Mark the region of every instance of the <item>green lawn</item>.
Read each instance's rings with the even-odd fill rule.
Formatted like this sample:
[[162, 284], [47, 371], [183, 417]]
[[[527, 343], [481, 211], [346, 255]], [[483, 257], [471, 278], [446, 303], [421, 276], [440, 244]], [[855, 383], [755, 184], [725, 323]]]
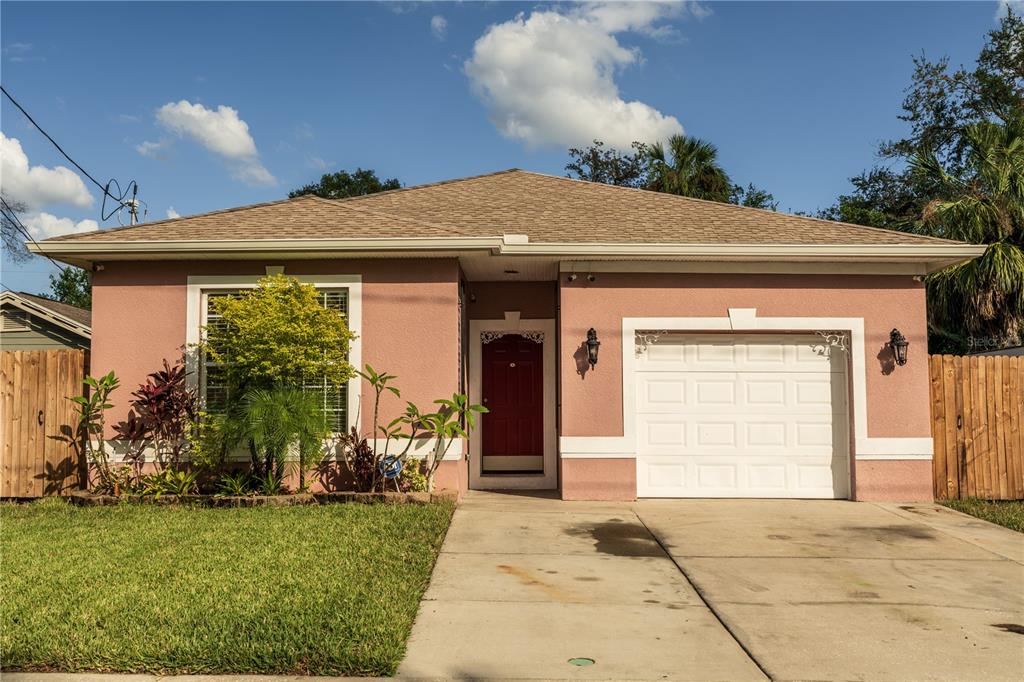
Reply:
[[953, 500], [944, 501], [943, 504], [953, 509], [1011, 529], [1020, 532], [1024, 533], [1024, 501], [989, 501], [973, 499]]
[[396, 670], [453, 509], [450, 503], [423, 505], [338, 505], [230, 509], [184, 508], [128, 505], [79, 509], [53, 499], [26, 505], [0, 505], [0, 555], [2, 562], [0, 597], [0, 661], [5, 669], [199, 673], [284, 673], [338, 675], [390, 675]]

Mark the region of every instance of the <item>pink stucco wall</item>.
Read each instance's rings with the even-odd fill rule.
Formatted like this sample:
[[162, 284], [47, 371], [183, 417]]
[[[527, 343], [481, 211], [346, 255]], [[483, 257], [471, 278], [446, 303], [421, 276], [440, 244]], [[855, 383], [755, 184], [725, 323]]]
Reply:
[[[905, 276], [823, 275], [667, 274], [599, 274], [593, 283], [582, 277], [574, 282], [560, 279], [561, 315], [560, 328], [561, 340], [562, 436], [622, 436], [621, 318], [625, 317], [727, 317], [729, 308], [756, 308], [758, 317], [864, 317], [866, 342], [867, 433], [869, 437], [930, 437], [925, 306], [924, 286]], [[601, 341], [599, 366], [580, 377], [574, 357], [591, 326], [597, 330]], [[889, 357], [885, 348], [891, 328], [898, 327], [909, 339], [909, 363], [892, 371], [882, 362]]]
[[[114, 407], [108, 415], [108, 424], [125, 418], [130, 393], [167, 358], [175, 359], [186, 341], [186, 291], [188, 275], [263, 275], [267, 265], [285, 265], [285, 274], [302, 275], [355, 274], [362, 276], [362, 361], [398, 376], [395, 384], [402, 389], [402, 400], [388, 394], [381, 404], [385, 415], [397, 414], [406, 399], [428, 407], [434, 399], [457, 391], [458, 371], [458, 264], [455, 259], [357, 260], [230, 261], [107, 262], [93, 277], [93, 327], [91, 371], [94, 376], [114, 370], [123, 385], [113, 397]], [[372, 429], [372, 409], [362, 408], [361, 427], [368, 434]]]
[[560, 459], [561, 499], [568, 500], [629, 501], [636, 498], [636, 460], [631, 458], [603, 458], [599, 459]]
[[854, 499], [861, 501], [891, 501], [896, 502], [929, 501], [933, 500], [932, 470], [933, 464], [931, 460], [856, 460], [854, 474]]

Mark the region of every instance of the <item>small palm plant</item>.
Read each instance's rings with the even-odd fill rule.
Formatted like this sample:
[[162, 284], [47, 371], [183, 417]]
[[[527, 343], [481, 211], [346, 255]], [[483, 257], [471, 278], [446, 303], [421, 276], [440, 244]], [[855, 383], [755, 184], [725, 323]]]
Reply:
[[247, 392], [225, 419], [223, 427], [225, 440], [233, 447], [247, 442], [260, 459], [259, 478], [273, 477], [279, 481], [284, 477], [286, 461], [291, 454], [297, 455], [300, 490], [306, 487], [305, 473], [314, 459], [323, 452], [325, 439], [329, 436], [327, 421], [316, 395], [293, 386], [279, 386], [267, 389], [253, 389]]

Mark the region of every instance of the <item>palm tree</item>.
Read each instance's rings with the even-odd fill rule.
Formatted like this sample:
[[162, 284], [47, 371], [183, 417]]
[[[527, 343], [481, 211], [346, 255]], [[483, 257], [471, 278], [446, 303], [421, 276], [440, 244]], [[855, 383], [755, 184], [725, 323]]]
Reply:
[[311, 461], [322, 450], [324, 439], [330, 434], [318, 395], [293, 386], [281, 386], [268, 389], [259, 388], [249, 390], [238, 404], [227, 416], [224, 423], [225, 438], [231, 448], [247, 441], [253, 452], [262, 457], [262, 461], [253, 461], [261, 470], [258, 475], [273, 475], [279, 480], [283, 477], [286, 458], [291, 451], [298, 455], [299, 478], [300, 489], [305, 489], [305, 472]]
[[974, 345], [958, 336], [985, 338], [984, 345], [1010, 346], [1020, 344], [1024, 325], [1024, 117], [1004, 123], [984, 122], [969, 126], [965, 133], [967, 145], [965, 169], [955, 174], [947, 171], [933, 152], [920, 153], [913, 161], [911, 169], [918, 179], [936, 188], [936, 198], [926, 204], [917, 229], [928, 234], [988, 246], [982, 256], [931, 275], [927, 280], [930, 324], [934, 333]]
[[671, 161], [666, 155], [665, 149], [660, 142], [652, 145], [647, 153], [650, 167], [650, 189], [657, 191], [728, 203], [732, 189], [732, 183], [727, 173], [718, 163], [716, 146], [698, 138], [674, 134], [668, 141], [668, 150], [671, 156]]

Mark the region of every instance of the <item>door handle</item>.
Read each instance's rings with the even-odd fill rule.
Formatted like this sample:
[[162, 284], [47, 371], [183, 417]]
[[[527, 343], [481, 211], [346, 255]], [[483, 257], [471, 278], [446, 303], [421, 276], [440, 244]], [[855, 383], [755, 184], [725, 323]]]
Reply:
[[487, 403], [488, 401], [488, 400], [485, 396], [482, 401], [483, 403]]

